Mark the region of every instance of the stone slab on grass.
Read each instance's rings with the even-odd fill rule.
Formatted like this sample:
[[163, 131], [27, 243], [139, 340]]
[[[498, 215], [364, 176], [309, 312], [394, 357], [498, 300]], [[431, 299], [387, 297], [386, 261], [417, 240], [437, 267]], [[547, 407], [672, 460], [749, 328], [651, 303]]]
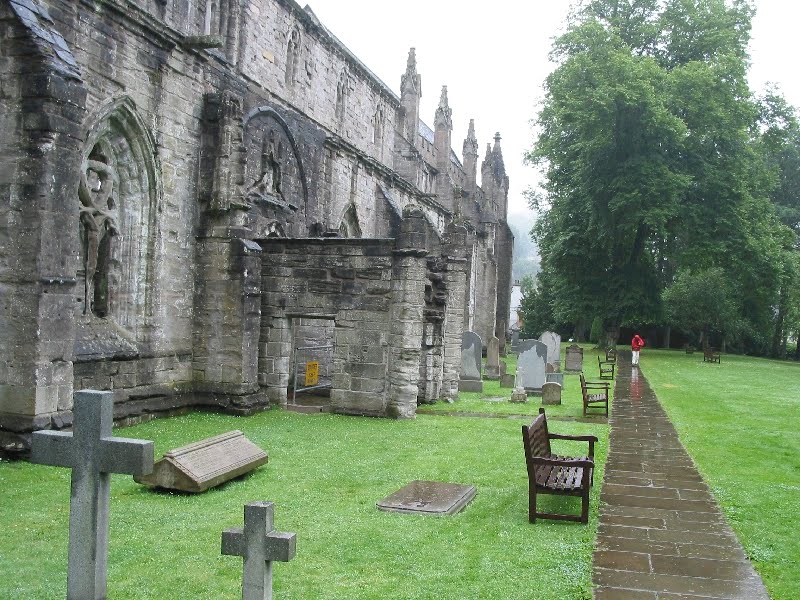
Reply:
[[415, 480], [377, 503], [377, 507], [382, 511], [415, 514], [444, 515], [451, 515], [459, 512], [470, 503], [477, 493], [476, 486], [432, 481]]

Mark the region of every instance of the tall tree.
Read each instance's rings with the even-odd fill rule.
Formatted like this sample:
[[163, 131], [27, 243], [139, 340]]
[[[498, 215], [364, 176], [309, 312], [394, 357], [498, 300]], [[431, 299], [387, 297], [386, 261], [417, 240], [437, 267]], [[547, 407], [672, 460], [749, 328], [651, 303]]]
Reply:
[[767, 178], [754, 143], [758, 112], [746, 82], [747, 45], [753, 8], [746, 0], [593, 0], [582, 3], [580, 16], [554, 44], [552, 55], [558, 66], [545, 83], [546, 97], [538, 119], [541, 134], [527, 158], [546, 167], [546, 200], [537, 206], [546, 212], [536, 229], [544, 269], [558, 274], [552, 286], [564, 294], [555, 301], [554, 314], [562, 303], [603, 319], [607, 343], [615, 343], [620, 323], [659, 322], [662, 318], [661, 291], [673, 283], [679, 270], [721, 268], [737, 292], [736, 304], [743, 318], [761, 328], [778, 288], [782, 236], [768, 197]]

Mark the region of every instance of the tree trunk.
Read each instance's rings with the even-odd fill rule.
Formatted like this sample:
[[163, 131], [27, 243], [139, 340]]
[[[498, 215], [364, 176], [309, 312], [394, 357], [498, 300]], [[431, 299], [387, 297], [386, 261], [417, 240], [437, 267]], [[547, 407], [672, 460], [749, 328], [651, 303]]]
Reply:
[[587, 328], [585, 320], [581, 319], [575, 325], [573, 332], [573, 339], [578, 343], [586, 341], [586, 330]]
[[799, 329], [796, 333], [795, 337], [796, 341], [796, 346], [794, 358], [795, 361], [800, 361], [800, 331]]
[[785, 345], [780, 346], [784, 336], [783, 331], [788, 302], [788, 291], [787, 286], [783, 285], [781, 289], [779, 299], [779, 303], [774, 328], [770, 355], [774, 358], [782, 358], [785, 354]]
[[663, 348], [668, 349], [670, 348], [671, 338], [671, 328], [670, 326], [666, 326], [664, 330], [664, 339]]
[[620, 326], [618, 321], [604, 321], [603, 335], [599, 341], [601, 349], [607, 349], [616, 347], [619, 338]]

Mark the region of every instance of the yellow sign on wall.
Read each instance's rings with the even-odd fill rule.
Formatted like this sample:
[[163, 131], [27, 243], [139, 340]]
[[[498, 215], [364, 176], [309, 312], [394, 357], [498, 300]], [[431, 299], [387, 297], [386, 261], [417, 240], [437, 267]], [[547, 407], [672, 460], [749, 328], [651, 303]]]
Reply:
[[310, 361], [306, 363], [305, 386], [310, 386], [317, 385], [318, 381], [319, 371], [319, 362], [315, 361]]

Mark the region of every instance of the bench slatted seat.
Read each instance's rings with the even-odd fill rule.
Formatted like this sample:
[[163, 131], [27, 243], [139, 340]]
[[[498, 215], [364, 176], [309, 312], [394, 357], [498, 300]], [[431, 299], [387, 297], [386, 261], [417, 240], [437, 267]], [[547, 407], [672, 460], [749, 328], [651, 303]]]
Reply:
[[581, 371], [580, 376], [581, 389], [583, 400], [583, 415], [588, 416], [589, 409], [601, 408], [604, 412], [605, 416], [608, 416], [609, 392], [610, 387], [609, 382], [605, 381], [601, 382], [587, 381]]
[[[593, 482], [594, 460], [594, 445], [599, 439], [595, 436], [574, 436], [549, 433], [544, 409], [540, 407], [540, 413], [529, 426], [523, 425], [522, 430], [529, 484], [529, 521], [534, 524], [537, 518], [577, 521], [588, 524], [589, 500], [589, 492]], [[582, 507], [580, 516], [566, 514], [537, 512], [537, 494], [561, 495], [581, 497]], [[582, 457], [561, 456], [552, 454], [550, 440], [554, 439], [583, 441], [588, 442], [589, 448], [588, 456]]]
[[715, 362], [721, 364], [720, 357], [720, 353], [712, 347], [705, 347], [704, 350], [703, 362]]
[[603, 361], [599, 355], [598, 357], [598, 365], [600, 376], [599, 374], [600, 379], [613, 379], [615, 370], [616, 362], [612, 362], [604, 360]]

